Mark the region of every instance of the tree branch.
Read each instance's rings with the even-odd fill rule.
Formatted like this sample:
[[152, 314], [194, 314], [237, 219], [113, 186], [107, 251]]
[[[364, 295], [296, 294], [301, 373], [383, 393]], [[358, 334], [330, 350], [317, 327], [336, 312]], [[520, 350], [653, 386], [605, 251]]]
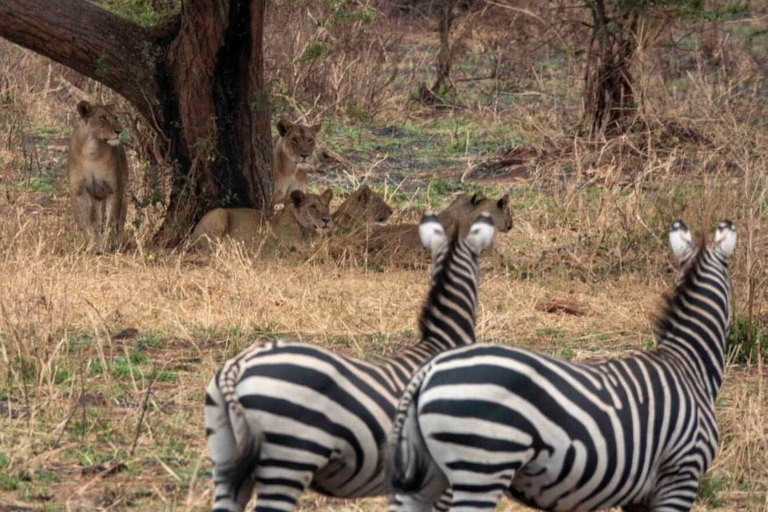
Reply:
[[123, 96], [149, 119], [162, 113], [159, 107], [158, 88], [155, 77], [156, 65], [165, 53], [161, 39], [168, 39], [168, 27], [163, 25], [162, 30], [145, 29], [88, 1], [82, 0], [0, 0], [0, 36], [73, 69], [86, 76], [104, 84]]

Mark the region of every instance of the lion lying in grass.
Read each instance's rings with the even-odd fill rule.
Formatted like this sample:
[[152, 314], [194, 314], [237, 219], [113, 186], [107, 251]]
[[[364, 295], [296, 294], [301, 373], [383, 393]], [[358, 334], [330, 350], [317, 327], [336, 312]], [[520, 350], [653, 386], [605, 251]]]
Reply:
[[349, 232], [372, 223], [386, 222], [392, 214], [392, 208], [377, 194], [366, 185], [362, 185], [345, 199], [339, 207], [330, 216], [328, 208], [334, 193], [329, 189], [320, 196], [296, 191], [291, 192], [289, 203], [275, 214], [269, 222], [265, 222], [264, 215], [259, 210], [244, 208], [218, 208], [207, 213], [196, 226], [191, 237], [192, 243], [200, 247], [208, 246], [210, 241], [228, 239], [242, 243], [252, 249], [264, 244], [265, 235], [269, 235], [274, 241], [286, 244], [297, 244], [313, 235], [326, 235], [333, 229]]
[[[498, 232], [509, 232], [513, 226], [508, 194], [497, 200], [485, 197], [482, 193], [468, 194], [462, 193], [445, 209], [438, 214], [438, 218], [449, 236], [458, 230], [461, 236], [466, 236], [469, 228], [478, 215], [486, 210], [490, 215]], [[421, 245], [417, 224], [400, 224], [396, 225], [376, 227], [367, 241], [368, 247], [377, 252], [420, 251]]]
[[260, 210], [245, 208], [218, 208], [209, 212], [198, 222], [191, 236], [191, 242], [195, 247], [208, 248], [212, 242], [227, 239], [243, 244], [249, 250], [256, 251], [266, 244], [271, 245], [280, 244], [293, 245], [315, 236], [328, 234], [333, 224], [332, 217], [328, 207], [333, 197], [333, 193], [329, 188], [321, 196], [296, 190], [291, 193], [285, 206], [268, 220]]
[[379, 195], [372, 190], [366, 185], [361, 185], [356, 191], [349, 195], [339, 207], [333, 212], [333, 219], [334, 227], [342, 231], [348, 231], [372, 223], [382, 223], [387, 221], [393, 212], [392, 207]]

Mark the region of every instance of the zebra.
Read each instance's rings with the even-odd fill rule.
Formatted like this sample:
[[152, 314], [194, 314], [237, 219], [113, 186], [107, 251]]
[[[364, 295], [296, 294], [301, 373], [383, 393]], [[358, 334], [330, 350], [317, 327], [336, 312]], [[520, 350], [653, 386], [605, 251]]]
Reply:
[[273, 341], [251, 347], [225, 363], [206, 387], [204, 416], [215, 485], [213, 511], [241, 512], [256, 492], [255, 512], [290, 512], [296, 508], [298, 498], [307, 487], [333, 497], [349, 498], [386, 494], [384, 451], [399, 398], [410, 378], [420, 365], [444, 350], [474, 342], [474, 327], [479, 278], [478, 256], [491, 243], [495, 230], [490, 216], [484, 213], [477, 217], [464, 240], [455, 236], [449, 241], [435, 214], [424, 215], [419, 230], [421, 241], [432, 253], [432, 285], [419, 319], [421, 338], [419, 343], [390, 357], [377, 360], [366, 360], [345, 356], [306, 343]]
[[668, 295], [655, 322], [657, 348], [597, 364], [579, 364], [519, 348], [481, 343], [448, 351], [435, 357], [415, 374], [399, 402], [388, 453], [388, 478], [393, 492], [399, 493], [400, 511], [427, 511], [449, 485], [453, 493], [452, 512], [492, 510], [504, 494], [532, 508], [551, 511], [589, 511], [621, 506], [624, 512], [688, 512], [692, 507], [700, 480], [712, 462], [719, 442], [714, 403], [723, 380], [730, 299], [728, 260], [735, 250], [736, 230], [727, 219], [718, 225], [712, 246], [694, 245], [690, 232], [682, 221], [675, 221], [669, 231], [670, 246], [682, 265], [674, 291]]

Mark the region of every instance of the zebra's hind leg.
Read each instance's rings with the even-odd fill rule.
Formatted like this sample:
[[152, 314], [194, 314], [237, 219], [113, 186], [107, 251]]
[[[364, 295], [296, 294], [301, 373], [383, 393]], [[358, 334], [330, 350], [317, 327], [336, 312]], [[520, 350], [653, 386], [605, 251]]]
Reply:
[[306, 490], [313, 475], [313, 471], [302, 472], [292, 471], [290, 475], [269, 476], [260, 474], [255, 485], [256, 501], [254, 512], [293, 512], [297, 507], [300, 495]]
[[489, 491], [485, 489], [481, 491], [465, 491], [454, 488], [452, 502], [450, 512], [466, 512], [493, 511], [505, 492], [505, 488], [500, 488]]
[[450, 509], [452, 501], [452, 490], [448, 487], [443, 493], [439, 500], [435, 503], [434, 508], [434, 512], [446, 512]]
[[390, 504], [388, 508], [388, 512], [433, 512], [433, 501], [423, 501], [414, 496], [404, 495], [397, 495], [390, 499]]
[[650, 505], [646, 510], [649, 512], [689, 512], [693, 506], [695, 500], [698, 494], [699, 478], [691, 473], [679, 468], [675, 468], [667, 470], [669, 474], [665, 477], [659, 479], [651, 496]]
[[435, 480], [413, 495], [401, 494], [391, 495], [387, 512], [445, 512], [450, 508], [451, 498], [451, 490], [447, 487], [447, 483], [443, 477]]
[[[210, 457], [213, 462], [214, 500], [212, 508], [212, 512], [242, 512], [250, 499], [254, 485], [252, 475], [243, 475], [243, 471], [235, 472], [225, 470], [226, 465], [237, 456], [237, 443], [224, 405], [225, 401], [213, 378], [206, 389], [204, 415], [206, 432]], [[237, 473], [237, 478], [233, 478], [233, 473]]]

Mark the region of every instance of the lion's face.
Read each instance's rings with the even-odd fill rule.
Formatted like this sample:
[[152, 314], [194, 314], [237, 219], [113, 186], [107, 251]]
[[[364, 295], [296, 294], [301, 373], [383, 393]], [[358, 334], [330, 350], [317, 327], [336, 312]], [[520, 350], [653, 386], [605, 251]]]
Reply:
[[77, 104], [77, 110], [80, 116], [80, 125], [91, 135], [98, 139], [103, 141], [112, 146], [118, 146], [120, 143], [119, 136], [123, 129], [115, 114], [114, 105], [93, 105], [87, 101], [83, 100]]
[[510, 231], [513, 225], [512, 216], [509, 204], [509, 196], [505, 195], [498, 200], [485, 197], [482, 193], [477, 193], [473, 194], [462, 194], [455, 199], [449, 206], [438, 215], [441, 222], [447, 225], [453, 222], [463, 225], [468, 225], [473, 222], [480, 213], [487, 212], [491, 215], [495, 229], [501, 232], [506, 232]]
[[360, 223], [374, 222], [379, 223], [386, 222], [393, 213], [393, 209], [386, 203], [382, 197], [377, 194], [366, 185], [361, 185], [356, 191], [349, 196], [339, 207], [333, 217], [337, 219], [343, 216]]
[[332, 218], [329, 209], [329, 205], [333, 197], [333, 191], [328, 189], [321, 195], [311, 194], [296, 190], [290, 194], [290, 206], [294, 211], [294, 217], [302, 228], [309, 230], [321, 235], [328, 233], [332, 226]]
[[513, 225], [512, 214], [509, 202], [509, 196], [506, 194], [497, 200], [488, 198], [483, 198], [475, 204], [475, 207], [469, 217], [471, 222], [479, 215], [483, 212], [488, 212], [490, 215], [496, 230], [506, 233], [512, 229]]
[[299, 168], [310, 166], [310, 159], [315, 149], [315, 145], [316, 135], [320, 132], [322, 125], [319, 123], [312, 126], [301, 125], [282, 118], [277, 122], [277, 128], [281, 138], [283, 139], [283, 146], [288, 153], [290, 157], [296, 161]]

